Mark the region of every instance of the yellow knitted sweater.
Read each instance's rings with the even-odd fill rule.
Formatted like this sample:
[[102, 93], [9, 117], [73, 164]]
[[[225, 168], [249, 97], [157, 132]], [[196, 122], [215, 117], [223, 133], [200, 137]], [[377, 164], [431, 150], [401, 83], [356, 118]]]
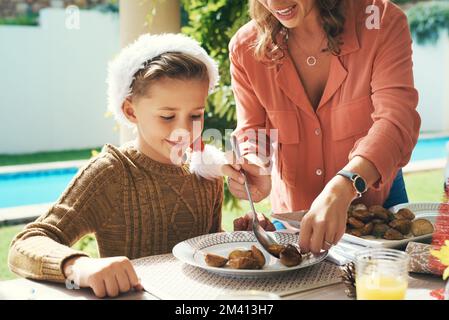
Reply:
[[131, 143], [130, 144], [119, 148], [106, 144], [101, 153], [80, 170], [60, 198], [48, 211], [18, 234], [12, 242], [9, 254], [9, 266], [12, 271], [23, 277], [61, 282], [65, 280], [61, 269], [65, 259], [84, 254], [69, 247], [86, 234], [95, 233], [101, 257], [126, 256], [131, 259], [152, 255], [169, 253], [176, 244], [191, 237], [221, 231], [221, 212], [223, 196], [223, 179], [208, 180], [191, 173], [187, 165], [181, 167], [157, 162], [138, 151]]

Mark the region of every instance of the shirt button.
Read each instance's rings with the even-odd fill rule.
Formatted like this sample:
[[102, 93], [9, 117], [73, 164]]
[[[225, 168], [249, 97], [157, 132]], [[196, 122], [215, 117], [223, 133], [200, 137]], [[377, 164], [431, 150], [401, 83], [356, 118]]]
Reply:
[[316, 175], [319, 176], [320, 176], [324, 173], [323, 172], [321, 169], [317, 169], [316, 171]]
[[315, 135], [319, 136], [321, 134], [321, 130], [318, 128], [316, 129], [315, 130]]

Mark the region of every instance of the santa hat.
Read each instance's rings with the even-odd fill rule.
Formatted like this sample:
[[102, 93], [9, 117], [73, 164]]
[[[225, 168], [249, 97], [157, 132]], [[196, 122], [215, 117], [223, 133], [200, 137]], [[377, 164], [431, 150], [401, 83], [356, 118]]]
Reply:
[[186, 54], [196, 58], [203, 62], [207, 68], [209, 77], [209, 91], [211, 92], [217, 84], [219, 79], [218, 65], [207, 53], [196, 40], [181, 34], [162, 34], [158, 35], [144, 34], [139, 37], [136, 41], [124, 48], [114, 60], [109, 63], [107, 79], [108, 91], [108, 109], [119, 123], [130, 126], [134, 126], [126, 117], [121, 109], [124, 102], [131, 94], [131, 85], [134, 79], [134, 75], [140, 70], [144, 68], [145, 63], [164, 53], [171, 52], [177, 52]]

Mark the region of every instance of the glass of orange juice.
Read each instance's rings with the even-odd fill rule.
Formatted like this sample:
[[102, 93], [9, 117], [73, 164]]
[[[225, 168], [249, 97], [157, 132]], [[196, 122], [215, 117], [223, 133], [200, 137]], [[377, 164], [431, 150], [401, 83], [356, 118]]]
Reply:
[[358, 300], [404, 300], [408, 285], [408, 273], [409, 257], [407, 253], [398, 250], [379, 248], [377, 249], [371, 249], [358, 253], [355, 258], [356, 274], [356, 291]]

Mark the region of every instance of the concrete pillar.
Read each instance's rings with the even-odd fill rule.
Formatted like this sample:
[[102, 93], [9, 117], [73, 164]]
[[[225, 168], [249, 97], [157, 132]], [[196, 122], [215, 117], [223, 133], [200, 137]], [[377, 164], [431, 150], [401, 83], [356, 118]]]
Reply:
[[[138, 38], [141, 34], [148, 33], [156, 34], [163, 33], [179, 33], [181, 28], [180, 5], [179, 0], [119, 0], [120, 30], [120, 46], [124, 47]], [[135, 139], [131, 129], [121, 126], [120, 131], [120, 145], [130, 140]]]

